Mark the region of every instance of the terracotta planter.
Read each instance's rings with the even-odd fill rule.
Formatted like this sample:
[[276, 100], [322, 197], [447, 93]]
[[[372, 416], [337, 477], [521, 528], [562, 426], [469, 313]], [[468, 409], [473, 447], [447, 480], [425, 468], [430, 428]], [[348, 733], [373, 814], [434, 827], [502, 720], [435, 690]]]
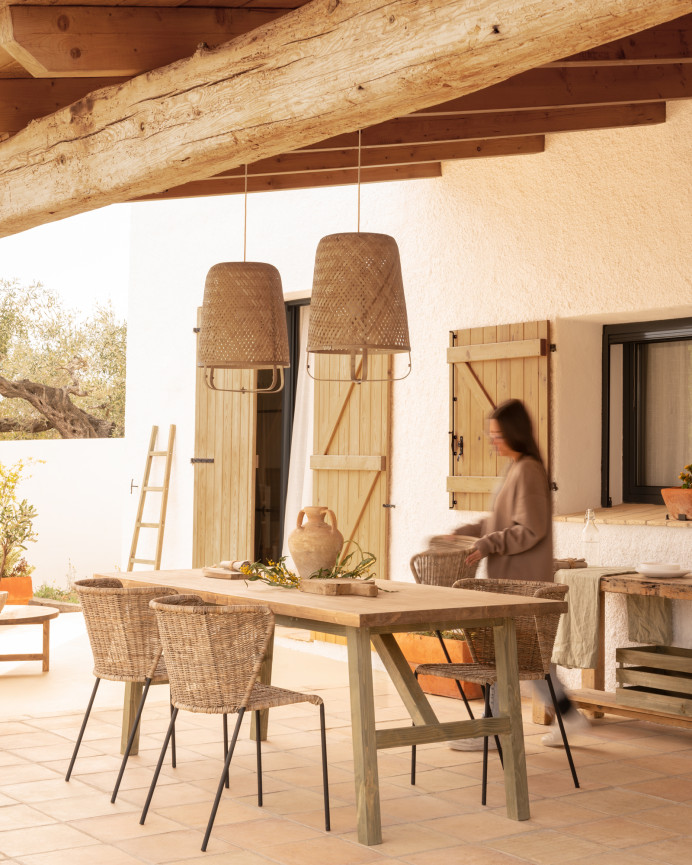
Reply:
[[[300, 577], [305, 580], [321, 568], [332, 569], [344, 542], [343, 535], [338, 531], [335, 514], [326, 507], [312, 506], [305, 506], [298, 515], [296, 528], [288, 538], [288, 547]], [[324, 520], [328, 514], [330, 518], [331, 526]], [[303, 516], [307, 516], [307, 522], [303, 524]]]
[[[445, 663], [445, 658], [437, 637], [413, 633], [396, 633], [395, 637], [412, 669], [419, 663]], [[422, 676], [418, 679], [422, 689], [425, 693], [461, 699], [454, 680], [433, 676]], [[445, 640], [445, 644], [454, 663], [470, 663], [472, 659], [465, 642], [461, 640]], [[464, 692], [469, 699], [481, 698], [482, 694], [480, 687], [475, 684], [461, 682]]]
[[692, 489], [685, 489], [680, 486], [675, 488], [665, 488], [661, 489], [661, 494], [667, 508], [670, 518], [677, 520], [680, 515], [684, 515], [688, 520], [692, 520]]
[[7, 600], [7, 604], [20, 605], [28, 604], [33, 595], [33, 589], [31, 576], [14, 576], [0, 579], [0, 591], [7, 591], [9, 594]]

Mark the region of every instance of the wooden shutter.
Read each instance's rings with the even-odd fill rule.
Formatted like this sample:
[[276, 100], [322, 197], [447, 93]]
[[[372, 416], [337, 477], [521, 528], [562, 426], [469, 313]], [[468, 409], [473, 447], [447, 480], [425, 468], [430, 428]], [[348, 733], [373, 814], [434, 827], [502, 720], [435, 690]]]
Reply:
[[[193, 538], [192, 566], [196, 568], [210, 565], [226, 560], [254, 559], [255, 470], [256, 464], [256, 394], [228, 393], [210, 390], [205, 384], [203, 370], [198, 368], [196, 384], [194, 478]], [[214, 374], [217, 387], [253, 387], [257, 375], [252, 371], [218, 371]]]
[[[310, 464], [313, 474], [313, 504], [330, 507], [337, 516], [338, 526], [346, 541], [353, 540], [366, 552], [375, 554], [377, 578], [388, 578], [388, 509], [382, 506], [388, 503], [389, 433], [391, 406], [391, 356], [374, 356], [368, 358], [368, 377], [385, 381], [370, 381], [361, 385], [340, 381], [315, 381], [314, 418], [314, 451]], [[350, 359], [342, 356], [315, 355], [315, 378], [346, 379], [349, 375]]]
[[488, 511], [492, 492], [499, 480], [498, 459], [486, 435], [488, 414], [502, 401], [512, 398], [522, 399], [531, 416], [541, 453], [549, 471], [549, 321], [536, 321], [493, 327], [452, 331], [447, 356], [450, 372], [450, 470], [447, 482], [451, 509]]

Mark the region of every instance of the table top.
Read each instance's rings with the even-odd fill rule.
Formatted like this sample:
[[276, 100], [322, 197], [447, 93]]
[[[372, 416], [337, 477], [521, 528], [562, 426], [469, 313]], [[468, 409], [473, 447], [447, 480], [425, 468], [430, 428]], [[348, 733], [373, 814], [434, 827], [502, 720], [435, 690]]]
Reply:
[[600, 587], [602, 591], [620, 593], [662, 597], [674, 599], [692, 600], [692, 576], [668, 578], [658, 578], [648, 577], [635, 572], [626, 574], [610, 575], [604, 575], [600, 581]]
[[376, 581], [380, 591], [376, 597], [318, 595], [239, 580], [222, 581], [204, 576], [201, 569], [192, 570], [147, 571], [122, 573], [98, 573], [93, 576], [120, 579], [123, 583], [170, 586], [183, 593], [189, 591], [217, 602], [221, 599], [231, 603], [254, 603], [266, 605], [278, 616], [358, 628], [385, 629], [389, 631], [406, 630], [412, 625], [424, 630], [429, 623], [441, 628], [446, 623], [453, 624], [526, 615], [540, 615], [566, 612], [566, 602], [390, 581]]
[[33, 624], [38, 624], [57, 617], [59, 614], [59, 610], [52, 607], [40, 605], [6, 605], [0, 613], [0, 626], [10, 625]]

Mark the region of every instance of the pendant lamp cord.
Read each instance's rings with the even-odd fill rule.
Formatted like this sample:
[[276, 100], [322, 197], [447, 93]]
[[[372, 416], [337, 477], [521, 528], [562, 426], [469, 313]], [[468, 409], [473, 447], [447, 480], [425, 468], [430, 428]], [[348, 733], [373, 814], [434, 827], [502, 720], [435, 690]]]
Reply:
[[247, 210], [248, 188], [248, 166], [246, 162], [245, 166], [244, 179], [244, 219], [243, 242], [243, 262], [246, 262], [247, 232]]
[[360, 232], [360, 223], [361, 201], [361, 131], [359, 128], [358, 133], [358, 152], [357, 175], [357, 231]]

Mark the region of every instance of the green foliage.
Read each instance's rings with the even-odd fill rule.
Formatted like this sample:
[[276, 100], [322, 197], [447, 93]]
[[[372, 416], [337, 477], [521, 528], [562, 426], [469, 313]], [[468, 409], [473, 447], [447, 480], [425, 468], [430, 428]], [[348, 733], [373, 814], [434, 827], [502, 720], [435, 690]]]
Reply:
[[[79, 384], [68, 397], [83, 411], [114, 423], [113, 437], [121, 437], [124, 433], [125, 387], [126, 323], [117, 319], [111, 305], [97, 305], [85, 314], [65, 308], [58, 294], [38, 283], [28, 286], [21, 285], [17, 280], [0, 280], [0, 375], [12, 381], [23, 379], [58, 388]], [[28, 426], [40, 416], [30, 404], [22, 399], [4, 399], [0, 396], [0, 416], [13, 419]], [[55, 429], [40, 433], [14, 432], [0, 433], [0, 439], [37, 438], [59, 438]]]
[[692, 463], [685, 466], [683, 472], [680, 473], [679, 477], [682, 481], [682, 489], [688, 489], [692, 488]]
[[14, 465], [7, 467], [0, 463], [0, 578], [29, 575], [33, 570], [22, 556], [22, 552], [27, 549], [26, 544], [37, 540], [37, 535], [33, 529], [33, 521], [37, 515], [35, 508], [27, 503], [27, 499], [19, 500], [17, 494], [17, 487], [27, 465], [21, 460]]
[[71, 590], [66, 590], [57, 588], [44, 583], [34, 591], [34, 596], [46, 599], [63, 602], [79, 604], [80, 602], [78, 594]]
[[375, 556], [370, 553], [364, 553], [358, 544], [353, 541], [347, 541], [344, 548], [350, 544], [355, 546], [360, 557], [358, 560], [354, 560], [356, 550], [344, 556], [343, 549], [339, 554], [333, 567], [328, 569], [323, 568], [311, 575], [309, 579], [357, 579], [365, 581], [372, 580], [376, 575], [370, 571], [376, 560]]
[[282, 557], [276, 562], [269, 560], [266, 565], [259, 561], [241, 567], [241, 572], [246, 575], [248, 581], [261, 581], [270, 585], [285, 588], [298, 588], [300, 584], [300, 578], [286, 567], [286, 557]]

